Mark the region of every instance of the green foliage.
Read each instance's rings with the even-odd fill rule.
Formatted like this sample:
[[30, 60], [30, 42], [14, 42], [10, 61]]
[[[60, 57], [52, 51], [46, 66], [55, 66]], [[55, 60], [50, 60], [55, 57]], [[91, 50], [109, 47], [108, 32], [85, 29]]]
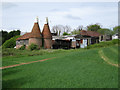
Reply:
[[120, 26], [117, 26], [113, 28], [114, 33], [120, 33]]
[[8, 38], [15, 37], [13, 36], [20, 35], [20, 30], [15, 31], [15, 30], [12, 31], [8, 33]]
[[18, 49], [21, 50], [25, 50], [26, 46], [27, 45], [23, 45]]
[[6, 31], [2, 31], [4, 30], [0, 31], [0, 35], [2, 35], [2, 45], [7, 39], [8, 41], [8, 32]]
[[98, 31], [96, 30], [101, 29], [101, 26], [98, 24], [95, 24], [87, 26], [87, 30], [90, 31]]
[[118, 39], [113, 39], [112, 42], [114, 44], [119, 44], [120, 42], [120, 40]]
[[20, 30], [15, 31], [15, 30], [9, 32], [9, 33], [6, 31], [2, 31], [4, 30], [0, 31], [0, 35], [2, 35], [2, 44], [7, 40], [11, 38], [12, 37], [19, 35], [20, 35], [21, 30], [20, 32]]
[[104, 47], [111, 46], [119, 43], [117, 42], [120, 42], [120, 40], [118, 39], [113, 39], [115, 40], [101, 42], [99, 43], [88, 46], [87, 45], [87, 49], [94, 48]]
[[75, 29], [70, 33], [75, 34], [80, 34], [80, 30], [75, 30]]
[[98, 29], [97, 32], [99, 32], [101, 34], [106, 35], [104, 34], [108, 35], [106, 34], [110, 35], [113, 35], [113, 31], [109, 29], [105, 28], [101, 28], [103, 29]]
[[66, 32], [64, 32], [63, 35], [71, 35]]
[[2, 46], [2, 48], [14, 48], [16, 45], [16, 39], [21, 36], [15, 36], [6, 41], [5, 42]]
[[30, 47], [28, 47], [31, 51], [34, 50], [38, 50], [38, 48], [39, 50], [38, 45], [32, 43], [32, 44], [28, 46]]

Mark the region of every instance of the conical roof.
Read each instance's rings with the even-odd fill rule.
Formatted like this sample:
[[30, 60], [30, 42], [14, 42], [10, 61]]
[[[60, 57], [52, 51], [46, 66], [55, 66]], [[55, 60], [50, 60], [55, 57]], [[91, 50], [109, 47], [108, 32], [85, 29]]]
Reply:
[[38, 22], [35, 22], [33, 28], [32, 27], [32, 32], [30, 33], [37, 33], [41, 34], [41, 33]]
[[17, 40], [27, 39], [32, 38], [42, 38], [42, 36], [38, 22], [39, 21], [35, 22], [31, 32], [29, 33], [27, 33], [16, 39]]
[[52, 34], [51, 34], [48, 22], [48, 19], [46, 17], [47, 24], [44, 24], [44, 27], [42, 32], [43, 38], [52, 38]]

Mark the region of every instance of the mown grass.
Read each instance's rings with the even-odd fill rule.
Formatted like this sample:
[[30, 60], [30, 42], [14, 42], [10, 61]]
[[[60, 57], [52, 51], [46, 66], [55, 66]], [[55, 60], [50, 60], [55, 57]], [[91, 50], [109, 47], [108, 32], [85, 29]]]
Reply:
[[119, 60], [118, 55], [118, 47], [116, 46], [111, 46], [113, 47], [104, 48], [103, 51], [104, 55], [108, 57], [109, 61], [115, 64], [118, 64], [118, 58]]
[[38, 50], [32, 50], [34, 51], [26, 50], [20, 50], [12, 48], [6, 48], [8, 49], [3, 49], [2, 53], [3, 57], [2, 60], [3, 58], [2, 62], [2, 66], [14, 65], [15, 64], [24, 63], [37, 60], [40, 60], [52, 57], [54, 57], [58, 56], [56, 57], [61, 56], [67, 54], [71, 52], [81, 51], [85, 51], [83, 49], [67, 50], [60, 49], [56, 50], [51, 49], [45, 50], [44, 49]]
[[[113, 59], [114, 61], [117, 58], [112, 56], [114, 55], [118, 56], [117, 52], [117, 46], [113, 46], [113, 47], [90, 49], [81, 50], [81, 49], [74, 50], [60, 51], [58, 49], [58, 53], [56, 53], [57, 51], [52, 54], [41, 55], [35, 56], [27, 56], [19, 58], [15, 57], [13, 57], [12, 56], [11, 61], [20, 61], [23, 62], [45, 58], [53, 57], [55, 56], [56, 58], [47, 61], [41, 62], [33, 63], [16, 67], [5, 69], [3, 71], [3, 88], [117, 88], [118, 86], [118, 68], [111, 65], [110, 65], [103, 60], [98, 53], [99, 50], [102, 49], [106, 56]], [[8, 61], [10, 61], [10, 59], [6, 59], [8, 58], [6, 56], [3, 60], [7, 62]], [[107, 53], [108, 51], [110, 52], [111, 50], [111, 53]], [[112, 48], [113, 50], [110, 49]]]

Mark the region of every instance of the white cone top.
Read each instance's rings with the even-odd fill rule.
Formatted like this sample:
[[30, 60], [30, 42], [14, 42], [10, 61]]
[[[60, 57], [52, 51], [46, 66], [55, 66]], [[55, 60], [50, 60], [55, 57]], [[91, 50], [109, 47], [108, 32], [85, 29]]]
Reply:
[[45, 24], [48, 24], [48, 17], [46, 17]]
[[38, 15], [35, 19], [35, 23], [38, 23], [39, 22]]

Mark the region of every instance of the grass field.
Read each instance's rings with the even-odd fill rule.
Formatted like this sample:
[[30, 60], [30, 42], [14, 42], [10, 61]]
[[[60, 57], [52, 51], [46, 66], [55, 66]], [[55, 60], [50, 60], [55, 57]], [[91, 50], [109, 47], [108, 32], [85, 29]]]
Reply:
[[[56, 50], [50, 51], [51, 53], [44, 54], [32, 56], [29, 56], [27, 53], [27, 56], [22, 55], [20, 56], [9, 56], [3, 57], [3, 66], [13, 65], [16, 64], [28, 62], [33, 61], [40, 60], [53, 57], [57, 57], [56, 58], [48, 60], [41, 62], [37, 62], [29, 64], [19, 66], [10, 68], [3, 69], [3, 88], [117, 88], [118, 86], [118, 67], [111, 65], [114, 64], [118, 64], [118, 47], [116, 46], [110, 46], [108, 47], [92, 49], [88, 49], [66, 50]], [[100, 51], [101, 51], [103, 56], [107, 57], [108, 62], [105, 61], [101, 56], [99, 52]], [[109, 62], [113, 64], [111, 64], [107, 63]]]

